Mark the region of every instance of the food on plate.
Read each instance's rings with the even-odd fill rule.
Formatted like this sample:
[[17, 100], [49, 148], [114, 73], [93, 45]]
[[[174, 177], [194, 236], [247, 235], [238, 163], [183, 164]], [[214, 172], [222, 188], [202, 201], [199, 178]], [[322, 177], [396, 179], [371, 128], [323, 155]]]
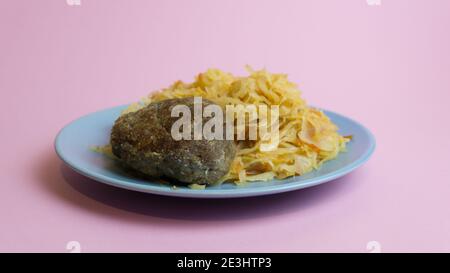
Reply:
[[[151, 94], [126, 108], [114, 125], [111, 136], [111, 146], [113, 154], [130, 167], [151, 176], [166, 176], [185, 183], [208, 184], [229, 181], [241, 185], [253, 181], [264, 181], [274, 179], [281, 179], [296, 175], [302, 175], [320, 167], [326, 161], [334, 158], [341, 152], [345, 150], [346, 144], [350, 139], [339, 134], [337, 126], [320, 110], [308, 106], [302, 98], [296, 85], [288, 80], [286, 74], [272, 74], [264, 70], [255, 71], [248, 67], [249, 76], [240, 77], [215, 69], [210, 69], [196, 77], [194, 82], [188, 83], [177, 81], [167, 88]], [[176, 140], [170, 138], [170, 127], [176, 119], [170, 117], [170, 107], [183, 101], [191, 108], [193, 97], [201, 97], [204, 104], [216, 104], [223, 108], [229, 105], [277, 106], [279, 110], [278, 126], [279, 138], [278, 145], [268, 149], [264, 148], [265, 141], [264, 136], [258, 135], [255, 140]]]

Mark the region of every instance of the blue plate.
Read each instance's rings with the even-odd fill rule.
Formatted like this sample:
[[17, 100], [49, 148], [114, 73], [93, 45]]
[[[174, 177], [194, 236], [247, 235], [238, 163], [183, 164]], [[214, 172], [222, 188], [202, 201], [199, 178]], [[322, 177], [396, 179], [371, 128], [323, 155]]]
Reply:
[[237, 186], [231, 183], [208, 187], [204, 190], [197, 190], [178, 186], [175, 190], [168, 184], [161, 183], [157, 180], [146, 180], [137, 178], [128, 174], [115, 164], [114, 160], [108, 158], [89, 149], [92, 145], [103, 145], [109, 142], [110, 129], [120, 113], [126, 106], [119, 106], [84, 116], [72, 122], [63, 128], [56, 137], [55, 146], [57, 154], [66, 164], [79, 173], [95, 180], [114, 186], [131, 190], [169, 196], [200, 198], [229, 198], [266, 195], [296, 190], [317, 185], [340, 177], [354, 170], [368, 160], [375, 148], [375, 141], [373, 135], [362, 125], [346, 117], [330, 111], [324, 111], [339, 128], [342, 135], [352, 135], [353, 139], [348, 143], [347, 152], [340, 153], [338, 157], [325, 163], [320, 169], [301, 176], [292, 177], [282, 180], [274, 180], [263, 182], [253, 182], [246, 186]]

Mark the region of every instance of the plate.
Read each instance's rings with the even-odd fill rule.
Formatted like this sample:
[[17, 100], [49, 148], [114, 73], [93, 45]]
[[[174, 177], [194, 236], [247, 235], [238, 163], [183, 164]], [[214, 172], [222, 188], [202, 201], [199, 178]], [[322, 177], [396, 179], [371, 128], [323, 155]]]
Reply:
[[114, 122], [126, 105], [124, 105], [89, 114], [78, 119], [65, 126], [58, 134], [55, 141], [55, 148], [58, 155], [67, 165], [77, 172], [94, 180], [110, 185], [130, 190], [169, 196], [197, 198], [233, 198], [273, 194], [296, 190], [321, 184], [333, 180], [351, 172], [367, 161], [374, 151], [376, 141], [370, 131], [354, 120], [333, 112], [324, 110], [326, 114], [339, 128], [339, 132], [343, 135], [352, 135], [353, 139], [348, 143], [346, 152], [340, 153], [338, 157], [323, 164], [321, 168], [302, 176], [296, 176], [281, 180], [275, 180], [260, 182], [252, 182], [245, 186], [237, 186], [231, 183], [208, 187], [204, 190], [192, 189], [183, 186], [174, 188], [157, 180], [146, 180], [133, 177], [125, 172], [111, 159], [90, 150], [90, 146], [103, 145], [109, 142], [110, 131]]

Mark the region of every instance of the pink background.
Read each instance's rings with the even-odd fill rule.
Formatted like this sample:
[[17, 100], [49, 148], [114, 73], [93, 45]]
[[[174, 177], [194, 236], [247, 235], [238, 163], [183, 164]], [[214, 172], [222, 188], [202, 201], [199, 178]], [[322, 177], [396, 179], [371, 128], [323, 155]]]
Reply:
[[[381, 244], [381, 251], [450, 251], [449, 107], [450, 93], [450, 0], [381, 0], [381, 6], [369, 6], [365, 0], [305, 1], [205, 1], [140, 1], [82, 0], [82, 6], [68, 6], [65, 0], [32, 1], [0, 0], [0, 121], [2, 147], [0, 157], [0, 251], [43, 251], [66, 252], [67, 241], [79, 241], [83, 252], [110, 251], [220, 251], [303, 252], [322, 251], [367, 252], [366, 243], [375, 240]], [[280, 195], [236, 200], [188, 200], [167, 198], [120, 190], [86, 179], [65, 167], [55, 154], [53, 147], [54, 136], [66, 123], [89, 112], [133, 101], [178, 79], [189, 80], [197, 73], [211, 66], [242, 75], [246, 64], [288, 74], [302, 88], [304, 98], [312, 104], [342, 113], [360, 121], [373, 131], [377, 139], [377, 149], [369, 162], [353, 173], [334, 182], [313, 188]]]

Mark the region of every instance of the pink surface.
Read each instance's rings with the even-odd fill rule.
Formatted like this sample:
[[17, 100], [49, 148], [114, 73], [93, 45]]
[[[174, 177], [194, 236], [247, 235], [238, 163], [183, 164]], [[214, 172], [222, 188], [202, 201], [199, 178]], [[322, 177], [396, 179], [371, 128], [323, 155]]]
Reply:
[[[382, 251], [450, 251], [449, 107], [450, 93], [450, 0], [382, 0], [380, 6], [369, 6], [365, 0], [331, 1], [136, 1], [82, 0], [80, 6], [68, 6], [65, 0], [32, 1], [2, 0], [0, 6], [0, 116], [2, 151], [0, 159], [0, 251], [45, 251], [66, 252], [67, 241], [79, 241], [82, 252], [111, 251], [244, 251], [278, 252], [283, 251], [344, 251], [367, 252], [366, 243], [378, 240]], [[295, 192], [273, 196], [236, 200], [189, 200], [165, 198], [111, 188], [82, 177], [65, 167], [54, 153], [53, 140], [59, 130], [70, 121], [89, 112], [133, 101], [178, 79], [188, 80], [210, 66], [242, 74], [246, 64], [288, 74], [303, 89], [303, 96], [312, 104], [336, 111], [360, 121], [372, 130], [377, 139], [377, 148], [373, 157], [364, 167], [333, 183]]]

